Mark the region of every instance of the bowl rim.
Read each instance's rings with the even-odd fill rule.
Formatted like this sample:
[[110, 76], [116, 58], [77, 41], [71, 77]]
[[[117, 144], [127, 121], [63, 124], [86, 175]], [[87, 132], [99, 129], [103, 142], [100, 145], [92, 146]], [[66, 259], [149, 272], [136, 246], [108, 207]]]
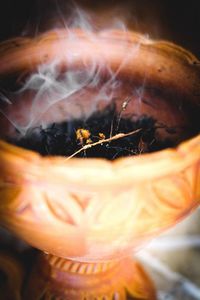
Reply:
[[[120, 158], [112, 161], [101, 158], [87, 158], [87, 160], [76, 158], [69, 159], [66, 157], [53, 156], [43, 157], [39, 154], [33, 151], [21, 148], [0, 140], [0, 165], [6, 165], [10, 173], [17, 171], [26, 174], [26, 182], [28, 174], [32, 176], [27, 181], [33, 184], [37, 184], [42, 181], [51, 184], [61, 185], [70, 182], [75, 184], [80, 182], [86, 186], [98, 187], [105, 186], [122, 186], [126, 185], [127, 187], [131, 184], [143, 181], [155, 180], [167, 177], [171, 174], [176, 174], [194, 166], [197, 167], [200, 165], [200, 134], [194, 138], [182, 143], [177, 148], [170, 148], [157, 152], [130, 157]], [[19, 181], [17, 178], [13, 180]], [[48, 180], [46, 175], [48, 173]]]

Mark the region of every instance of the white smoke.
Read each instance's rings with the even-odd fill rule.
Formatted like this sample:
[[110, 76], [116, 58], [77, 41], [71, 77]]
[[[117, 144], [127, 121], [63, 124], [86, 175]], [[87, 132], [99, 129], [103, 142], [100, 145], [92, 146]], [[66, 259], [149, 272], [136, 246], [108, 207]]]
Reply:
[[[77, 102], [74, 98], [83, 96], [85, 90], [90, 90], [98, 88], [98, 93], [93, 94], [93, 98], [90, 105], [89, 110], [87, 107], [87, 117], [94, 111], [99, 102], [104, 102], [108, 104], [114, 97], [117, 97], [118, 90], [121, 84], [118, 75], [121, 69], [126, 62], [130, 55], [136, 55], [140, 48], [140, 44], [133, 46], [130, 52], [130, 45], [127, 55], [121, 63], [117, 70], [113, 71], [107, 62], [102, 61], [100, 66], [95, 61], [89, 64], [83, 60], [83, 67], [80, 69], [75, 69], [70, 65], [73, 58], [80, 54], [82, 50], [77, 48], [76, 52], [71, 53], [66, 49], [65, 55], [67, 67], [65, 71], [61, 71], [61, 62], [57, 56], [51, 63], [46, 64], [42, 63], [37, 66], [37, 70], [27, 78], [23, 86], [17, 92], [6, 95], [0, 94], [0, 100], [7, 104], [1, 108], [1, 112], [9, 121], [21, 135], [25, 135], [29, 129], [33, 128], [39, 124], [45, 127], [47, 123], [43, 117], [47, 112], [54, 115], [55, 121], [61, 119], [58, 115], [62, 114], [62, 119], [69, 118], [70, 111], [74, 109], [74, 106], [78, 106]], [[61, 9], [57, 4], [57, 13], [62, 22], [67, 34], [66, 36], [69, 42], [77, 41], [79, 37], [74, 29], [78, 28], [85, 32], [89, 40], [94, 44], [96, 39], [100, 36], [107, 36], [111, 34], [113, 30], [120, 29], [126, 39], [127, 29], [125, 23], [115, 17], [110, 21], [109, 27], [101, 25], [99, 30], [95, 24], [90, 15], [74, 4], [73, 11], [67, 19]], [[107, 79], [103, 84], [101, 83], [102, 73], [106, 73]], [[80, 112], [74, 115], [80, 118], [81, 110], [84, 111], [84, 107], [79, 107]], [[59, 103], [65, 102], [65, 108], [59, 108]], [[128, 40], [123, 45], [124, 48], [128, 47]], [[68, 109], [65, 113], [66, 103], [69, 103]], [[59, 37], [59, 30], [56, 31]]]

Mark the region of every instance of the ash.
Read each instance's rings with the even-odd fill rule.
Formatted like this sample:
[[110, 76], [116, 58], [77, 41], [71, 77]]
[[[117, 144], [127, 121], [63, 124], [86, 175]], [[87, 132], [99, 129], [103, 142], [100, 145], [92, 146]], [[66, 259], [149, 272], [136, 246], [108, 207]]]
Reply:
[[[21, 147], [39, 152], [42, 155], [56, 155], [70, 157], [70, 156], [85, 157], [100, 157], [112, 160], [121, 157], [140, 154], [150, 152], [161, 150], [165, 148], [175, 146], [169, 141], [159, 141], [156, 137], [156, 131], [158, 127], [154, 119], [145, 115], [141, 116], [137, 121], [133, 121], [131, 118], [123, 117], [121, 112], [117, 113], [115, 106], [113, 106], [103, 110], [102, 112], [94, 113], [87, 119], [76, 119], [60, 123], [53, 123], [44, 128], [41, 126], [30, 129], [25, 135], [19, 139], [13, 139], [8, 141]], [[119, 133], [129, 134], [131, 131], [134, 134], [117, 139], [111, 139]], [[87, 145], [91, 145], [86, 150], [79, 152], [80, 149]], [[104, 142], [110, 138], [110, 141]], [[94, 143], [98, 144], [93, 147]], [[77, 155], [73, 154], [78, 151]], [[139, 131], [135, 133], [133, 132], [139, 130]]]

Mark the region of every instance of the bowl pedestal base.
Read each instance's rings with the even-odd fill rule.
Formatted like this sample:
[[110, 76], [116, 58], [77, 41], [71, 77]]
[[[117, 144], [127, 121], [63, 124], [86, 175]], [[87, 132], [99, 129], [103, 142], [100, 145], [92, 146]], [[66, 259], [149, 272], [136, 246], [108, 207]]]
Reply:
[[131, 258], [126, 258], [118, 261], [91, 263], [79, 262], [57, 257], [52, 255], [42, 253], [39, 256], [26, 288], [23, 299], [36, 300], [118, 300], [133, 299], [154, 300], [156, 299], [154, 287], [151, 281], [139, 263]]

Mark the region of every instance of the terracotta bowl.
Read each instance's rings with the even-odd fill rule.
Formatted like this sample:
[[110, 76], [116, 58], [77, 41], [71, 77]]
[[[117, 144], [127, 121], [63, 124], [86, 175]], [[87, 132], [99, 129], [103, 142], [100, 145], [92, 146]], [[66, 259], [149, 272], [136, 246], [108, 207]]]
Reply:
[[[40, 97], [36, 106], [34, 101], [36, 92], [33, 88], [21, 93], [14, 93], [12, 104], [5, 102], [1, 105], [1, 110], [0, 175], [1, 185], [0, 220], [1, 224], [35, 247], [57, 256], [85, 261], [108, 260], [121, 257], [139, 249], [145, 243], [182, 219], [200, 204], [200, 135], [198, 135], [198, 116], [200, 109], [200, 63], [192, 54], [181, 48], [168, 42], [154, 41], [133, 32], [105, 32], [93, 35], [76, 30], [69, 33], [63, 30], [49, 32], [37, 38], [10, 40], [0, 45], [0, 74], [1, 82], [12, 82], [38, 72], [40, 66], [52, 66], [55, 60], [60, 73], [77, 70], [82, 73], [96, 65], [101, 78], [95, 85], [89, 83], [68, 97], [46, 107], [45, 93]], [[119, 110], [127, 96], [133, 97], [131, 103], [124, 114], [136, 118], [144, 114], [154, 117], [161, 123], [177, 129], [173, 135], [161, 128], [157, 133], [160, 140], [171, 137], [176, 143], [177, 147], [149, 154], [125, 157], [111, 161], [103, 159], [89, 159], [58, 157], [43, 157], [34, 152], [17, 147], [6, 141], [10, 137], [25, 133], [28, 127], [71, 119], [83, 116], [87, 117], [94, 111], [100, 111], [114, 100]], [[113, 79], [113, 73], [118, 84], [108, 88], [107, 92], [112, 92], [112, 96], [108, 101], [101, 93], [98, 102], [94, 101], [109, 80]], [[15, 120], [12, 124], [7, 120]]]

